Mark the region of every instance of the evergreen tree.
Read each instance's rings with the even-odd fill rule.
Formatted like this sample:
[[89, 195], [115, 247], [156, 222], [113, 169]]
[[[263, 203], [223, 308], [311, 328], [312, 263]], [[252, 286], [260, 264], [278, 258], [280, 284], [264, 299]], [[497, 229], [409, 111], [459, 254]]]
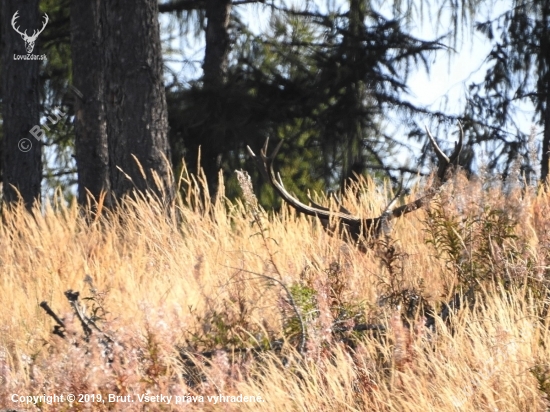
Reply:
[[517, 104], [528, 100], [534, 105], [535, 109], [532, 119], [543, 127], [542, 152], [540, 164], [540, 177], [542, 182], [546, 182], [549, 174], [550, 130], [550, 2], [543, 0], [513, 0], [511, 9], [495, 19], [478, 23], [475, 27], [495, 43], [487, 59], [490, 65], [483, 82], [470, 85], [468, 104], [464, 116], [475, 142], [489, 145], [491, 157], [489, 166], [496, 168], [500, 166], [500, 170], [506, 175], [515, 159], [519, 157], [524, 161], [522, 167], [528, 178], [536, 166], [529, 161], [533, 143], [530, 131], [523, 130], [515, 114], [522, 109]]

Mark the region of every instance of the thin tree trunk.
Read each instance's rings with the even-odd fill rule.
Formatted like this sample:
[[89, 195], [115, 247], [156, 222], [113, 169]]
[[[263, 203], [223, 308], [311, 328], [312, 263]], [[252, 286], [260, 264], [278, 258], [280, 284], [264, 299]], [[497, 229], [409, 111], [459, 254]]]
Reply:
[[3, 157], [2, 161], [3, 199], [8, 203], [23, 200], [29, 210], [35, 201], [40, 199], [41, 182], [42, 178], [41, 143], [29, 134], [32, 128], [39, 125], [39, 60], [16, 60], [14, 55], [22, 55], [37, 54], [37, 45], [28, 53], [21, 35], [16, 32], [11, 24], [14, 14], [18, 11], [16, 26], [20, 31], [30, 33], [41, 28], [43, 21], [43, 15], [39, 15], [38, 0], [2, 0], [2, 29], [3, 63], [2, 71], [3, 103]]
[[541, 171], [541, 182], [547, 186], [550, 182], [548, 181], [549, 173], [550, 149], [550, 81], [548, 81], [547, 88], [546, 102], [546, 106], [544, 114], [544, 127], [542, 148]]
[[97, 201], [102, 191], [106, 193], [105, 205], [110, 206], [110, 190], [107, 137], [103, 95], [104, 75], [102, 65], [101, 48], [100, 0], [72, 1], [71, 6], [71, 39], [73, 82], [77, 96], [75, 103], [75, 154], [78, 172], [78, 201], [82, 205], [87, 204], [89, 194]]
[[543, 116], [543, 122], [544, 130], [542, 146], [541, 171], [541, 182], [546, 185], [550, 185], [549, 177], [550, 147], [550, 5], [547, 3], [541, 3], [544, 4], [542, 11], [542, 23], [543, 31], [540, 38], [541, 55], [540, 59], [543, 63], [538, 65], [542, 71], [538, 74], [543, 79], [539, 80], [539, 84], [544, 85], [538, 90], [545, 93], [545, 104]]
[[167, 109], [162, 73], [162, 60], [158, 16], [157, 0], [113, 0], [104, 3], [102, 10], [103, 33], [105, 53], [105, 107], [107, 122], [107, 127], [111, 189], [118, 199], [134, 190], [142, 192], [151, 190], [169, 200], [173, 197], [173, 183], [169, 167], [170, 151], [167, 135], [168, 128]]
[[365, 28], [365, 11], [366, 7], [365, 0], [350, 0], [349, 21], [349, 25], [347, 33], [345, 33], [343, 42], [346, 48], [347, 68], [350, 72], [349, 83], [344, 97], [353, 117], [347, 126], [344, 150], [342, 175], [341, 178], [341, 188], [345, 190], [359, 176], [363, 174], [365, 170], [365, 160], [364, 151], [362, 145], [365, 129], [359, 114], [363, 112], [362, 108], [365, 92], [365, 88], [360, 67], [363, 53], [362, 46]]
[[228, 57], [230, 49], [230, 42], [228, 30], [231, 10], [231, 0], [207, 0], [206, 15], [207, 19], [205, 57], [204, 56], [203, 71], [204, 72], [203, 81], [204, 87], [216, 87], [224, 83], [226, 75], [228, 63]]
[[223, 91], [223, 86], [226, 80], [229, 53], [231, 45], [228, 32], [232, 1], [228, 0], [207, 0], [206, 7], [207, 26], [205, 36], [206, 43], [203, 66], [203, 88], [209, 95], [208, 113], [210, 122], [213, 126], [211, 135], [201, 143], [201, 165], [206, 176], [210, 193], [214, 195], [217, 190], [218, 173], [221, 166], [222, 156], [226, 142], [226, 129], [225, 108], [222, 102], [218, 97]]

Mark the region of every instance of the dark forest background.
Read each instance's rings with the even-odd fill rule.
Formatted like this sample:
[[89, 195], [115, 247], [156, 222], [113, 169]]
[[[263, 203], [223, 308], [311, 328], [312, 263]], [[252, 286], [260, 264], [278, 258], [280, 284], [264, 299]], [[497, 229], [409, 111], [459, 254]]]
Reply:
[[[211, 194], [216, 194], [219, 170], [224, 174], [226, 194], [230, 199], [240, 194], [233, 171], [243, 168], [250, 173], [263, 206], [276, 206], [278, 201], [256, 170], [246, 151], [247, 144], [258, 151], [266, 137], [284, 142], [277, 162], [287, 188], [303, 199], [308, 190], [338, 190], [361, 174], [398, 183], [400, 179], [429, 173], [431, 151], [423, 149], [414, 161], [397, 163], [395, 154], [414, 156], [413, 146], [428, 146], [423, 124], [431, 125], [442, 142], [455, 141], [458, 120], [464, 126], [466, 147], [459, 162], [469, 174], [481, 173], [474, 163], [475, 153], [485, 152], [483, 171], [503, 178], [519, 171], [528, 185], [547, 181], [550, 143], [550, 2], [543, 0], [509, 0], [507, 10], [487, 20], [493, 4], [490, 0], [343, 0], [339, 2], [257, 0], [119, 0], [115, 1], [25, 0], [2, 0], [1, 23], [2, 175], [4, 204], [22, 199], [29, 205], [58, 186], [68, 201], [76, 194], [81, 205], [104, 194], [106, 205], [134, 190], [151, 190], [172, 199], [184, 161], [189, 172], [196, 173], [201, 162]], [[417, 70], [429, 71], [436, 59], [450, 59], [463, 35], [473, 29], [493, 46], [486, 58], [487, 73], [481, 82], [465, 84], [464, 107], [459, 115], [411, 103], [409, 77]], [[43, 27], [32, 53], [47, 56], [47, 61], [15, 60], [13, 56], [28, 54], [23, 40], [14, 27], [29, 35]], [[413, 28], [437, 20], [442, 29], [431, 38], [414, 37]], [[181, 49], [173, 45], [199, 38], [206, 44], [199, 55], [184, 55], [191, 46]], [[251, 6], [266, 19], [265, 29], [258, 33], [250, 28]], [[535, 127], [526, 129], [517, 115], [526, 101], [535, 109], [528, 115]], [[40, 142], [28, 132], [38, 124], [45, 133]], [[29, 151], [20, 150], [22, 138], [33, 143]], [[191, 70], [195, 59], [199, 58], [201, 74]], [[388, 128], [388, 120], [400, 126]]]

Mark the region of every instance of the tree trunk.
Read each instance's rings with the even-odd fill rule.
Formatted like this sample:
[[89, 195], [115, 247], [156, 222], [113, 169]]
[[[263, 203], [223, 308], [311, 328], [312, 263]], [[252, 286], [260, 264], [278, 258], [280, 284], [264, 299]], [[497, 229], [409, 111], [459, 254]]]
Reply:
[[204, 87], [215, 87], [224, 83], [226, 75], [228, 63], [228, 56], [230, 48], [230, 42], [228, 30], [231, 10], [231, 0], [207, 0], [206, 7], [206, 15], [207, 19], [205, 56], [203, 66], [204, 75], [203, 80]]
[[3, 102], [3, 157], [2, 161], [3, 193], [4, 201], [8, 203], [14, 202], [22, 199], [29, 210], [35, 201], [40, 199], [41, 182], [42, 178], [41, 147], [41, 142], [32, 137], [30, 131], [34, 126], [39, 127], [39, 67], [41, 62], [37, 60], [16, 60], [17, 56], [23, 56], [36, 55], [38, 48], [35, 44], [33, 50], [29, 52], [21, 35], [16, 32], [12, 26], [12, 19], [18, 10], [15, 27], [22, 31], [32, 34], [34, 30], [39, 30], [44, 22], [43, 15], [39, 14], [38, 0], [2, 0], [2, 30], [3, 64], [2, 72]]
[[162, 60], [158, 16], [157, 0], [112, 0], [102, 5], [102, 22], [105, 56], [105, 108], [107, 123], [107, 128], [111, 190], [118, 199], [134, 190], [142, 192], [152, 190], [169, 201], [173, 196], [173, 183], [169, 167], [170, 151], [167, 135], [168, 126], [167, 109], [162, 73]]
[[344, 96], [345, 102], [351, 113], [352, 117], [346, 126], [345, 144], [343, 148], [343, 164], [341, 180], [341, 188], [344, 190], [365, 172], [365, 159], [363, 145], [365, 130], [361, 115], [365, 98], [365, 86], [362, 72], [363, 48], [363, 41], [365, 29], [365, 11], [366, 7], [365, 0], [350, 0], [349, 25], [343, 40], [349, 73], [349, 83]]
[[88, 202], [88, 193], [97, 201], [102, 191], [106, 193], [105, 205], [110, 206], [110, 190], [107, 137], [103, 97], [104, 75], [102, 66], [101, 45], [100, 0], [89, 1], [71, 1], [71, 39], [73, 82], [77, 96], [75, 103], [75, 154], [78, 172], [78, 201], [82, 206]]
[[550, 149], [550, 5], [547, 3], [543, 3], [541, 21], [542, 19], [542, 32], [540, 38], [540, 45], [541, 55], [538, 59], [543, 63], [539, 63], [540, 72], [539, 87], [539, 92], [541, 92], [541, 98], [546, 103], [543, 105], [544, 109], [542, 116], [542, 121], [544, 129], [543, 134], [541, 168], [541, 182], [550, 187], [549, 175]]
[[210, 193], [214, 195], [217, 190], [218, 178], [218, 173], [221, 166], [221, 157], [226, 144], [226, 125], [224, 99], [218, 98], [224, 91], [223, 86], [226, 80], [229, 53], [231, 44], [228, 31], [232, 0], [207, 0], [206, 7], [207, 24], [205, 36], [206, 43], [203, 67], [203, 88], [208, 94], [208, 109], [209, 122], [213, 125], [211, 135], [201, 142], [201, 166], [206, 176]]
[[547, 85], [546, 105], [545, 110], [543, 114], [544, 119], [543, 120], [544, 127], [543, 136], [542, 152], [541, 167], [541, 182], [548, 186], [550, 183], [548, 179], [549, 177], [550, 148], [550, 78]]

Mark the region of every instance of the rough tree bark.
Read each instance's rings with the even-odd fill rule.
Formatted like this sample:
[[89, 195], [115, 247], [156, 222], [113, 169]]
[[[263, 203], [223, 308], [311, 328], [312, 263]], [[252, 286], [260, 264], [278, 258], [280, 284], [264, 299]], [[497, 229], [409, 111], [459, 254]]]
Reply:
[[71, 6], [71, 39], [73, 83], [77, 97], [75, 103], [75, 154], [78, 172], [78, 200], [81, 205], [86, 205], [89, 193], [97, 201], [101, 192], [105, 191], [106, 195], [105, 202], [106, 206], [111, 206], [108, 156], [107, 133], [103, 97], [104, 75], [102, 65], [100, 11], [100, 0], [72, 1]]
[[170, 150], [167, 135], [168, 126], [167, 109], [162, 73], [162, 60], [158, 16], [157, 0], [113, 0], [102, 4], [102, 22], [105, 56], [105, 107], [107, 123], [110, 180], [112, 193], [118, 198], [131, 193], [134, 189], [141, 192], [151, 190], [169, 200], [173, 197], [173, 182], [169, 168]]
[[22, 32], [26, 31], [29, 35], [42, 27], [43, 15], [39, 13], [38, 0], [2, 0], [2, 29], [3, 65], [2, 69], [3, 121], [3, 153], [2, 160], [3, 198], [5, 202], [10, 203], [23, 200], [27, 208], [31, 208], [35, 200], [39, 200], [42, 180], [41, 142], [33, 138], [30, 131], [33, 127], [39, 125], [39, 60], [16, 60], [14, 55], [37, 54], [38, 45], [36, 43], [32, 52], [28, 54], [22, 36], [13, 29], [11, 22], [15, 13], [19, 11], [16, 25]]

